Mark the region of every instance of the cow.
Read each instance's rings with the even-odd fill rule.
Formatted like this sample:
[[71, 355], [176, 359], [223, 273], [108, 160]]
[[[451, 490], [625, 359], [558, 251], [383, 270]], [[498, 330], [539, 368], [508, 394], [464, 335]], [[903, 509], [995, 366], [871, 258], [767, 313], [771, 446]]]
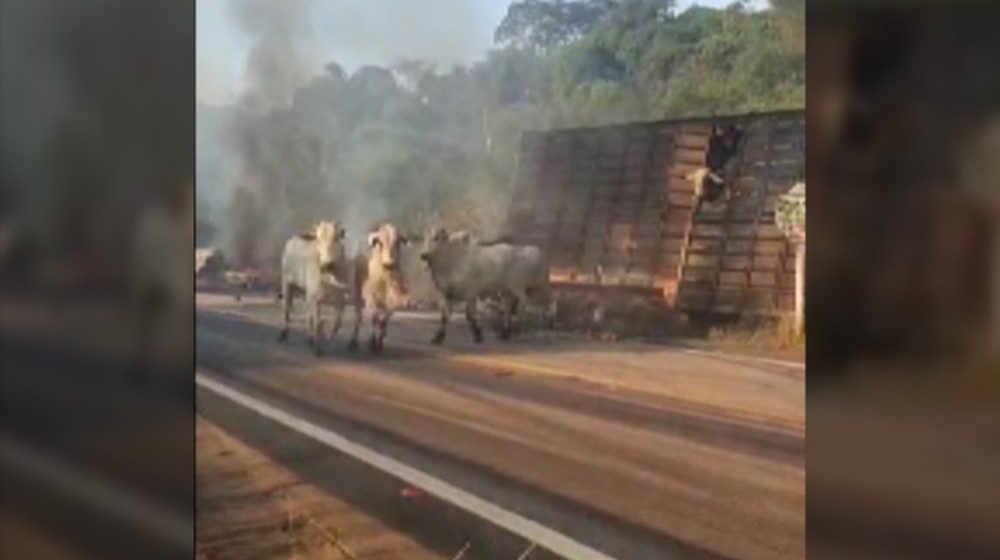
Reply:
[[389, 321], [394, 311], [409, 305], [409, 295], [402, 271], [402, 248], [409, 243], [408, 238], [400, 233], [392, 223], [383, 223], [368, 235], [367, 244], [355, 257], [352, 264], [353, 271], [351, 281], [355, 302], [355, 321], [349, 349], [353, 350], [357, 349], [360, 328], [365, 310], [370, 314], [371, 332], [369, 339], [369, 350], [373, 353], [379, 353], [383, 351]]
[[731, 125], [724, 128], [714, 128], [710, 137], [705, 157], [705, 165], [696, 169], [687, 175], [686, 179], [694, 184], [696, 205], [699, 209], [704, 202], [715, 203], [725, 196], [727, 201], [730, 196], [730, 192], [726, 190], [725, 169], [737, 154], [744, 136], [744, 132], [742, 128]]
[[279, 298], [283, 300], [284, 323], [278, 337], [280, 342], [288, 339], [292, 301], [295, 295], [302, 295], [308, 307], [308, 342], [317, 356], [321, 355], [324, 344], [321, 305], [332, 304], [335, 309], [335, 319], [331, 337], [339, 330], [344, 309], [345, 292], [349, 287], [338, 278], [338, 273], [342, 274], [346, 259], [344, 247], [345, 230], [335, 221], [318, 221], [310, 231], [293, 236], [286, 242], [281, 259], [281, 281]]
[[456, 303], [464, 302], [466, 318], [475, 342], [482, 343], [483, 336], [476, 317], [477, 299], [499, 296], [502, 305], [503, 323], [500, 333], [502, 339], [508, 340], [513, 332], [513, 319], [519, 307], [523, 308], [546, 292], [548, 281], [548, 263], [541, 250], [535, 246], [514, 244], [506, 240], [482, 243], [467, 232], [448, 232], [442, 228], [430, 228], [424, 238], [424, 244], [420, 257], [426, 264], [440, 298], [441, 315], [439, 327], [432, 340], [432, 344], [439, 345], [443, 343], [453, 307]]

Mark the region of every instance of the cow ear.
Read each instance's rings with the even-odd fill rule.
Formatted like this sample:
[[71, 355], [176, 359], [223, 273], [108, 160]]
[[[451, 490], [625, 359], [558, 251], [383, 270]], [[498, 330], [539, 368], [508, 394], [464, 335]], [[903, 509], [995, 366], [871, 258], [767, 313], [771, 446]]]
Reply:
[[404, 235], [398, 235], [398, 240], [401, 245], [407, 245], [411, 242], [410, 241], [408, 237]]
[[368, 235], [368, 243], [370, 247], [375, 247], [379, 242], [378, 233], [374, 232]]

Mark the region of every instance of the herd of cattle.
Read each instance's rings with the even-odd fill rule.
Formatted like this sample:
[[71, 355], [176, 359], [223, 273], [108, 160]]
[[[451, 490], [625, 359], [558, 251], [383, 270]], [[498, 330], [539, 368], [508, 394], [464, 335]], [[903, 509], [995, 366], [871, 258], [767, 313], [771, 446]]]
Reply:
[[[464, 305], [465, 316], [474, 340], [482, 343], [483, 335], [477, 316], [478, 301], [489, 300], [499, 307], [500, 321], [499, 336], [506, 341], [513, 335], [516, 316], [527, 307], [541, 307], [547, 315], [551, 313], [548, 285], [548, 264], [541, 250], [536, 247], [500, 241], [482, 241], [466, 231], [450, 232], [442, 228], [430, 228], [423, 237], [403, 235], [393, 224], [384, 223], [368, 234], [366, 243], [352, 255], [348, 250], [347, 233], [337, 220], [318, 221], [310, 231], [293, 236], [285, 244], [281, 259], [279, 298], [283, 303], [283, 326], [279, 335], [281, 342], [288, 339], [293, 301], [302, 298], [307, 308], [309, 345], [317, 355], [321, 354], [327, 341], [335, 337], [342, 327], [344, 314], [350, 304], [353, 311], [353, 324], [348, 348], [356, 350], [366, 314], [370, 326], [369, 351], [382, 352], [390, 320], [395, 312], [410, 305], [410, 295], [403, 272], [403, 245], [420, 243], [419, 257], [434, 286], [440, 312], [440, 323], [431, 341], [435, 344], [443, 344], [453, 309]], [[327, 306], [333, 309], [332, 325], [327, 330], [322, 311]]]
[[[477, 315], [479, 301], [490, 302], [499, 312], [499, 337], [505, 341], [512, 336], [516, 319], [525, 308], [541, 309], [547, 323], [552, 323], [556, 310], [556, 303], [549, 285], [549, 269], [546, 257], [538, 247], [516, 244], [504, 240], [484, 241], [466, 231], [450, 232], [442, 228], [431, 228], [422, 236], [402, 235], [393, 224], [383, 223], [368, 234], [366, 243], [351, 255], [347, 248], [346, 231], [337, 220], [315, 222], [312, 229], [287, 240], [281, 257], [279, 297], [283, 302], [284, 321], [278, 340], [288, 340], [293, 300], [301, 297], [308, 308], [308, 343], [318, 356], [327, 342], [342, 329], [344, 312], [351, 305], [354, 319], [349, 344], [350, 349], [358, 348], [360, 332], [367, 313], [370, 325], [369, 348], [372, 352], [382, 352], [390, 319], [396, 311], [410, 306], [410, 296], [402, 266], [403, 245], [421, 243], [419, 255], [432, 282], [440, 311], [440, 323], [431, 341], [435, 344], [443, 344], [451, 315], [457, 306], [464, 306], [465, 315], [475, 343], [482, 342], [483, 336]], [[705, 165], [686, 176], [694, 185], [693, 196], [698, 206], [705, 202], [713, 203], [730, 197], [723, 178], [725, 167], [736, 151], [743, 133], [737, 126], [713, 132]], [[322, 311], [328, 305], [334, 311], [332, 327], [327, 330]], [[251, 283], [248, 275], [241, 274], [238, 283], [247, 286]], [[206, 256], [196, 254], [196, 261], [204, 261]]]

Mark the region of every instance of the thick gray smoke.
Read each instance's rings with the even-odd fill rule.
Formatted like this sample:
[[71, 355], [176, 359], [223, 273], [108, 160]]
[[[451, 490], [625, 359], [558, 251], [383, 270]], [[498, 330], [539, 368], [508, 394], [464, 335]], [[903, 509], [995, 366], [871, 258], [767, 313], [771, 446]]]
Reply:
[[291, 156], [295, 148], [293, 123], [282, 117], [288, 115], [295, 91], [309, 78], [308, 31], [311, 0], [232, 0], [230, 15], [251, 40], [244, 76], [246, 88], [238, 102], [231, 124], [230, 139], [239, 164], [237, 184], [225, 220], [225, 244], [229, 252], [240, 265], [262, 264], [272, 258], [280, 239], [298, 218], [295, 206], [308, 201], [293, 199], [292, 184], [302, 170], [294, 168], [301, 162]]
[[[400, 83], [401, 73], [389, 70], [392, 60], [377, 60], [385, 66], [364, 66], [349, 71], [330, 61], [331, 33], [347, 33], [345, 18], [361, 27], [379, 28], [374, 40], [384, 48], [373, 50], [371, 42], [361, 44], [371, 59], [388, 58], [394, 48], [414, 48], [434, 56], [479, 50], [468, 39], [475, 34], [460, 33], [446, 40], [436, 25], [414, 25], [405, 30], [394, 27], [401, 22], [426, 22], [428, 18], [407, 18], [404, 14], [418, 9], [416, 4], [396, 12], [380, 4], [362, 10], [359, 3], [346, 3], [334, 11], [329, 5], [308, 0], [232, 0], [231, 18], [250, 39], [242, 93], [233, 111], [228, 137], [232, 155], [240, 165], [223, 219], [224, 247], [238, 265], [274, 266], [284, 240], [319, 219], [339, 219], [346, 226], [352, 246], [380, 221], [391, 220], [406, 230], [421, 230], [438, 213], [442, 201], [456, 201], [454, 205], [465, 206], [460, 193], [471, 186], [491, 181], [472, 172], [483, 159], [479, 112], [455, 113], [450, 97], [475, 95], [474, 91], [441, 88], [433, 106]], [[444, 13], [456, 9], [457, 2], [429, 3]], [[377, 25], [372, 18], [396, 22]], [[458, 14], [473, 18], [466, 9]]]
[[264, 110], [285, 108], [291, 103], [293, 94], [308, 78], [315, 68], [310, 62], [309, 54], [316, 47], [310, 44], [310, 19], [314, 2], [310, 0], [284, 0], [277, 2], [266, 0], [233, 0], [231, 9], [235, 21], [252, 40], [251, 47], [246, 66], [245, 78], [249, 87], [246, 102], [251, 103], [254, 108]]

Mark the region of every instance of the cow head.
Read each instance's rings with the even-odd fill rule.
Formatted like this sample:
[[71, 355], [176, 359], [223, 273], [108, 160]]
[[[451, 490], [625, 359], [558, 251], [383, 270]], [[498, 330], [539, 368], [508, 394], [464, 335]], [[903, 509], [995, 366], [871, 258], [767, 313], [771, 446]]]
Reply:
[[708, 168], [715, 172], [720, 172], [737, 154], [744, 136], [744, 131], [741, 127], [734, 125], [729, 125], [724, 127], [715, 127], [712, 132], [705, 158], [705, 163]]
[[423, 240], [423, 245], [420, 254], [420, 259], [428, 263], [432, 256], [441, 245], [447, 241], [448, 235], [447, 231], [443, 228], [439, 227], [430, 227], [425, 234]]
[[346, 232], [338, 222], [332, 221], [320, 221], [315, 224], [313, 228], [312, 233], [319, 259], [320, 267], [325, 270], [329, 270], [339, 261], [343, 259], [344, 251], [343, 242]]
[[430, 262], [434, 255], [447, 245], [464, 244], [468, 244], [472, 242], [472, 237], [470, 233], [466, 231], [448, 232], [445, 228], [439, 227], [430, 227], [423, 238], [423, 246], [419, 257], [426, 262]]
[[369, 234], [368, 238], [368, 242], [372, 257], [383, 267], [388, 270], [395, 270], [398, 266], [400, 259], [401, 247], [408, 243], [408, 239], [398, 231], [394, 225], [387, 223], [382, 225], [377, 229]]

